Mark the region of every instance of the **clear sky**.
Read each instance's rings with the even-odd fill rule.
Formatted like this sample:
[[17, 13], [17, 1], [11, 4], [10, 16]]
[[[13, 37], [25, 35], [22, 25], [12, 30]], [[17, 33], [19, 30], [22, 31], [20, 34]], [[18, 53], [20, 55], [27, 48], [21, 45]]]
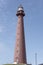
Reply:
[[15, 47], [16, 33], [17, 22], [17, 18], [16, 13], [19, 5], [20, 5], [21, 3], [24, 8], [25, 14], [24, 21], [25, 35], [26, 49], [27, 59], [27, 63], [33, 63], [31, 64], [35, 65], [35, 53], [37, 53], [37, 62], [38, 64], [43, 63], [43, 0], [0, 0], [0, 64], [7, 63], [13, 63], [14, 59], [14, 51]]

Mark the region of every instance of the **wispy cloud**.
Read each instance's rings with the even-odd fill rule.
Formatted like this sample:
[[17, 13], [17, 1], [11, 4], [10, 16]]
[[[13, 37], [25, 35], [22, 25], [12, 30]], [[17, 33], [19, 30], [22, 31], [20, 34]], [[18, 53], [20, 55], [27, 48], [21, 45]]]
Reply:
[[6, 4], [6, 0], [0, 0], [0, 10], [4, 8], [2, 7], [7, 7], [5, 6]]
[[9, 12], [7, 10], [7, 0], [0, 0], [0, 33], [6, 30], [5, 28], [7, 27], [5, 27], [7, 24], [7, 22], [8, 18], [7, 20]]
[[2, 42], [0, 42], [0, 53], [6, 52], [7, 51], [8, 53], [8, 49], [10, 52], [10, 48], [7, 46], [8, 45]]
[[0, 53], [3, 52], [4, 46], [2, 42], [0, 42]]
[[3, 28], [4, 27], [0, 26], [0, 32], [3, 32]]
[[4, 32], [4, 26], [0, 25], [0, 33]]
[[9, 19], [7, 19], [9, 15], [9, 12], [7, 8], [8, 4], [8, 0], [0, 0], [0, 20], [1, 20], [5, 21]]
[[2, 42], [0, 42], [0, 54], [7, 52], [6, 51], [6, 47], [4, 43]]
[[[0, 21], [2, 19], [3, 21], [3, 17], [5, 19], [4, 17], [7, 17], [5, 16], [5, 12], [7, 5], [7, 0], [0, 0]], [[0, 30], [2, 30], [2, 28], [0, 26], [1, 29]]]
[[[5, 43], [4, 42], [0, 42], [0, 61], [1, 65], [3, 63], [5, 63], [5, 60], [7, 64], [10, 59], [10, 56], [9, 58], [10, 54], [9, 52], [11, 52], [10, 47], [11, 46], [9, 46]], [[5, 59], [6, 57], [7, 61]]]

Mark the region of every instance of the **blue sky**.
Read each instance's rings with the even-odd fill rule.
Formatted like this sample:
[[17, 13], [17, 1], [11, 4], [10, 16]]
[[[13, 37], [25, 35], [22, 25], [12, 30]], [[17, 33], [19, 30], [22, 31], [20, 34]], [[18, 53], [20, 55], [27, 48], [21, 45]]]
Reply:
[[37, 62], [38, 64], [43, 63], [43, 0], [0, 0], [0, 64], [9, 63], [13, 63], [14, 59], [14, 51], [15, 47], [16, 33], [17, 22], [17, 18], [16, 13], [19, 5], [20, 5], [21, 3], [24, 8], [25, 14], [24, 21], [25, 35], [26, 49], [27, 59], [27, 63], [33, 63], [31, 64], [35, 65], [35, 53], [37, 53]]

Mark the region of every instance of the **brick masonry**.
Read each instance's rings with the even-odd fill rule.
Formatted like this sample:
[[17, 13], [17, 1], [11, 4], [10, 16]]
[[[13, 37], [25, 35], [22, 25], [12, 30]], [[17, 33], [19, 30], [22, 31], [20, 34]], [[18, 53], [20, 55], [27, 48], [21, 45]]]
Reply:
[[27, 64], [25, 63], [27, 63], [26, 60], [26, 53], [25, 42], [24, 29], [24, 21], [23, 20], [24, 12], [20, 10], [19, 13], [17, 11], [18, 21], [17, 25], [16, 38], [16, 42], [15, 51], [14, 62], [21, 63]]

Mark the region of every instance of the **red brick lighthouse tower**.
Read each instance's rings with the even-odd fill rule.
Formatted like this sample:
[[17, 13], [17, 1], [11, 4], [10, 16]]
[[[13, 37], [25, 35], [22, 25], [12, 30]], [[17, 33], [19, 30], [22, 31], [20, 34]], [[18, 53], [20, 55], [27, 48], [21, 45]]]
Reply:
[[25, 15], [23, 7], [20, 5], [18, 8], [17, 14], [16, 14], [18, 17], [17, 29], [16, 34], [16, 43], [15, 50], [14, 63], [15, 63], [22, 64], [20, 63], [26, 64], [27, 63], [26, 60], [26, 55], [25, 42], [24, 29], [24, 23], [23, 18]]

